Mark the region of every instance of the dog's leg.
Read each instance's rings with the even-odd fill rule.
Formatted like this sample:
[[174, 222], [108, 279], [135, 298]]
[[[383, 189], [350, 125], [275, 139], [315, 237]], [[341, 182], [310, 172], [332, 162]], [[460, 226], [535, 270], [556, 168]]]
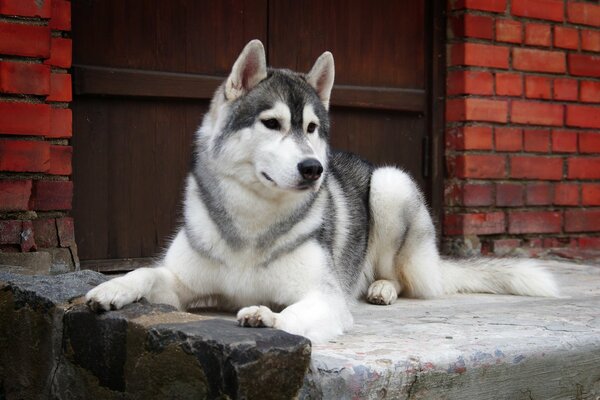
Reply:
[[397, 298], [399, 293], [403, 292], [399, 282], [400, 281], [394, 280], [380, 279], [372, 283], [368, 289], [367, 296], [367, 301], [373, 304], [384, 305], [389, 305], [393, 303]]

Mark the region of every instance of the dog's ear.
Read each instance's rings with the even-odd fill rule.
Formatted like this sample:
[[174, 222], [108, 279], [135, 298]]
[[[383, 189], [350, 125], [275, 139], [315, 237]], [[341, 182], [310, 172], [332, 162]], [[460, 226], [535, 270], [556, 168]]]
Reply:
[[261, 81], [267, 77], [266, 57], [263, 45], [259, 40], [256, 39], [251, 41], [246, 45], [233, 66], [230, 74], [226, 82], [225, 91], [225, 95], [228, 100], [233, 100], [248, 92]]
[[333, 56], [330, 52], [326, 51], [319, 57], [306, 77], [307, 82], [314, 88], [325, 107], [327, 110], [329, 107], [329, 103], [331, 92], [333, 86], [335, 74], [335, 69]]

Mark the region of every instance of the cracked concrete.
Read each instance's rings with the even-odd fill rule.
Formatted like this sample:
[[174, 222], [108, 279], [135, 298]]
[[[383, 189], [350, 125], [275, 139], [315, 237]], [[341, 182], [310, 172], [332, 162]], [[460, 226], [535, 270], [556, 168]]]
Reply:
[[351, 332], [327, 344], [313, 345], [312, 364], [300, 398], [373, 399], [466, 399], [600, 399], [600, 267], [553, 263], [549, 268], [556, 274], [562, 290], [562, 297], [554, 299], [495, 295], [460, 295], [431, 300], [400, 299], [390, 306], [378, 306], [361, 303], [354, 308], [355, 326]]

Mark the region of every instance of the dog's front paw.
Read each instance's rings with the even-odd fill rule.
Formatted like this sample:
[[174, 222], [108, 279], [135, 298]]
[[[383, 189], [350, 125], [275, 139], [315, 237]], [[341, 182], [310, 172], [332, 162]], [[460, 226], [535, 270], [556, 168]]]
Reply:
[[387, 280], [377, 280], [371, 284], [368, 290], [367, 297], [368, 302], [373, 304], [384, 305], [390, 305], [396, 300], [398, 295], [395, 288], [393, 283]]
[[251, 306], [243, 308], [238, 312], [237, 316], [237, 320], [240, 326], [249, 327], [275, 327], [276, 314], [269, 309], [268, 307], [264, 306]]
[[135, 289], [115, 279], [101, 284], [88, 292], [85, 297], [88, 306], [94, 311], [103, 311], [119, 309], [128, 304], [138, 301], [141, 297]]

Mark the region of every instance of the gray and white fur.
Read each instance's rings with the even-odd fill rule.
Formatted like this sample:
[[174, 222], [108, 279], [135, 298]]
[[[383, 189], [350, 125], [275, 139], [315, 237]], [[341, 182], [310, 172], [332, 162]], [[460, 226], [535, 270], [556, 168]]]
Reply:
[[426, 298], [460, 292], [505, 293], [536, 296], [556, 296], [557, 291], [553, 278], [532, 260], [443, 260], [436, 247], [434, 227], [421, 193], [411, 178], [401, 170], [393, 167], [377, 168], [351, 154], [329, 149], [329, 101], [334, 79], [334, 61], [329, 51], [320, 56], [308, 75], [281, 69], [267, 69], [263, 44], [255, 40], [248, 43], [233, 66], [230, 76], [217, 91], [196, 135], [193, 167], [187, 178], [184, 202], [185, 222], [157, 267], [139, 269], [100, 285], [85, 295], [91, 308], [99, 310], [118, 309], [143, 297], [152, 302], [170, 304], [182, 310], [206, 299], [218, 299], [220, 307], [236, 309], [240, 326], [274, 327], [321, 342], [342, 333], [352, 326], [351, 308], [355, 299], [364, 297], [373, 304], [392, 304], [399, 295]]

